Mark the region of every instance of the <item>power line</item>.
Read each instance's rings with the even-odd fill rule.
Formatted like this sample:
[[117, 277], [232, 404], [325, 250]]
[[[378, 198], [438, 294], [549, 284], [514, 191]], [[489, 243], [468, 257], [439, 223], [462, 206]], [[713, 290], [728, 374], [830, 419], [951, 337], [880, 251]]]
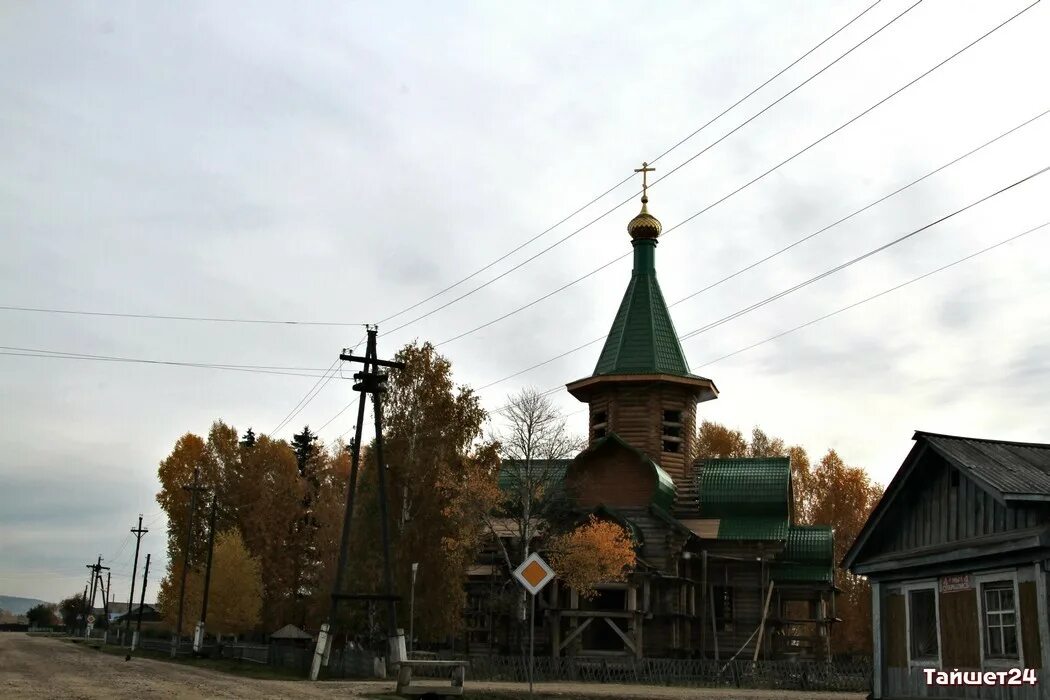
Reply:
[[[713, 142], [654, 181], [651, 186], [656, 185], [714, 147], [833, 66], [868, 41], [873, 38], [920, 4], [924, 0], [916, 0], [916, 2], [897, 15], [884, 25], [784, 94]], [[572, 238], [635, 199], [641, 192], [640, 190], [615, 206], [535, 254], [469, 291], [443, 304], [392, 329], [389, 333], [393, 333], [432, 315], [468, 297], [516, 271]]]
[[814, 319], [717, 358], [696, 366], [696, 370], [750, 350], [805, 328], [874, 300], [948, 269], [1012, 242], [1020, 238], [1050, 225], [1050, 220], [976, 252], [872, 295]]
[[[1018, 17], [1040, 1], [1036, 0], [1009, 18], [919, 75], [826, 134], [732, 191], [664, 231], [661, 235], [665, 238], [677, 229], [744, 190], [865, 116], [912, 86]], [[550, 292], [499, 317], [444, 341], [438, 345], [454, 341], [490, 326], [514, 315], [571, 287], [616, 263], [631, 256], [631, 252], [628, 252]], [[419, 320], [426, 316], [422, 316], [414, 320]]]
[[[285, 418], [270, 434], [274, 435], [284, 427], [308, 405], [332, 379], [342, 366], [343, 362], [338, 357], [326, 371], [327, 377], [323, 375], [313, 387], [306, 394]], [[367, 334], [352, 346], [351, 352], [359, 346], [367, 338]]]
[[[562, 219], [516, 247], [465, 277], [437, 292], [383, 319], [378, 323], [384, 323], [408, 312], [472, 279], [545, 235], [607, 196], [631, 180], [633, 174], [620, 181]], [[655, 157], [647, 160], [652, 165], [691, 139], [733, 109], [789, 70], [858, 20], [882, 1], [877, 0], [861, 12], [793, 61], [784, 67], [732, 104], [689, 134]]]
[[[782, 254], [847, 221], [898, 194], [906, 190], [1027, 126], [1050, 113], [1049, 109], [1038, 114], [1005, 131], [902, 186], [886, 194], [821, 228], [758, 260], [747, 265], [699, 290], [677, 300], [668, 306], [673, 307], [708, 291]], [[553, 357], [479, 387], [477, 391], [481, 391], [589, 347], [605, 339], [608, 335], [603, 335]]]
[[0, 346], [0, 355], [72, 360], [97, 361], [189, 367], [219, 370], [306, 377], [316, 377], [320, 369], [308, 368], [224, 364], [163, 360], [66, 352], [54, 350], [8, 346]]
[[679, 336], [679, 341], [684, 341], [720, 326], [777, 300], [809, 285], [823, 279], [911, 238], [953, 217], [1039, 176], [1050, 170], [1048, 166], [976, 200], [923, 226], [851, 259], [765, 299], [687, 333]]
[[293, 419], [327, 384], [335, 375], [342, 363], [340, 360], [336, 359], [326, 371], [303, 397], [274, 429], [269, 434], [273, 436]]
[[356, 405], [360, 397], [356, 398], [341, 409], [333, 416], [320, 427], [317, 431], [319, 433], [340, 416], [345, 412], [352, 407]]
[[9, 311], [35, 313], [124, 318], [158, 320], [167, 320], [201, 322], [279, 325], [319, 326], [365, 326], [365, 323], [355, 322], [320, 321], [286, 320], [239, 318], [188, 316], [110, 312], [5, 305], [0, 305], [0, 311]]
[[[854, 258], [822, 272], [817, 275], [713, 322], [678, 337], [680, 343], [731, 321], [838, 272], [911, 238], [930, 228], [1039, 176], [1050, 170], [1050, 165], [980, 198], [956, 210]], [[560, 385], [540, 394], [547, 395], [558, 389]], [[478, 389], [482, 390], [499, 382], [494, 382]], [[561, 355], [562, 356], [574, 352], [577, 348]]]
[[[1050, 220], [947, 264], [913, 278], [831, 312], [774, 335], [698, 365], [691, 366], [690, 371], [706, 367], [773, 341], [874, 300], [958, 265], [1017, 240], [1034, 232], [1050, 226]], [[548, 396], [562, 389], [565, 385], [559, 384], [540, 393], [539, 396]], [[506, 405], [496, 410], [492, 414], [504, 412], [510, 405]]]

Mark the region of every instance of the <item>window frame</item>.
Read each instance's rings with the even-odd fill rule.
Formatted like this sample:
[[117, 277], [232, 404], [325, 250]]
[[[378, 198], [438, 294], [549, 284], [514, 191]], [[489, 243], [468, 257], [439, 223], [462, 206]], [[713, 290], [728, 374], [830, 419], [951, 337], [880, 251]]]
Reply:
[[[989, 668], [1024, 668], [1024, 656], [1023, 641], [1021, 629], [1022, 623], [1020, 611], [1020, 602], [1016, 569], [978, 574], [973, 578], [977, 596], [978, 623], [982, 669]], [[1017, 657], [989, 657], [987, 653], [986, 636], [985, 585], [1007, 583], [1012, 586], [1013, 593], [1015, 629], [1017, 652]]]
[[[934, 666], [938, 668], [942, 667], [942, 656], [943, 650], [942, 646], [939, 601], [940, 596], [938, 579], [913, 582], [902, 586], [905, 602], [906, 644], [908, 663], [909, 667], [917, 667], [928, 668]], [[911, 603], [911, 593], [924, 590], [932, 590], [934, 602], [934, 618], [937, 642], [937, 651], [936, 660], [932, 657], [913, 658], [912, 653], [913, 648], [911, 630], [912, 626]]]

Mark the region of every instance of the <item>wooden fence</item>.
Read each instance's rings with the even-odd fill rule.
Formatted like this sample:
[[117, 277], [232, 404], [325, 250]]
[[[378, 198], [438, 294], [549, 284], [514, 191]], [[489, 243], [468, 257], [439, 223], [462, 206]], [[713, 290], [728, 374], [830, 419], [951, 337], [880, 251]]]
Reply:
[[[623, 683], [684, 686], [723, 686], [749, 688], [854, 691], [867, 691], [871, 688], [872, 666], [865, 662], [840, 662], [828, 663], [777, 661], [735, 661], [728, 663], [708, 660], [668, 659], [624, 659], [597, 657], [536, 657], [535, 662], [535, 681], [573, 681], [599, 683]], [[528, 680], [527, 658], [518, 656], [480, 656], [471, 658], [467, 679], [524, 682]]]

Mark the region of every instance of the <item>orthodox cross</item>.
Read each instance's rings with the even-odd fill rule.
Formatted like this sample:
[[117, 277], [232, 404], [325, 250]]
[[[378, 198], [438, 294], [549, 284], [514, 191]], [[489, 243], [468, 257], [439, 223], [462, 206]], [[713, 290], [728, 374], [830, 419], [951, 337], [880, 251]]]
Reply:
[[655, 168], [649, 167], [647, 162], [643, 162], [643, 167], [638, 169], [634, 169], [634, 172], [641, 172], [643, 175], [643, 199], [647, 199], [647, 173], [655, 171]]

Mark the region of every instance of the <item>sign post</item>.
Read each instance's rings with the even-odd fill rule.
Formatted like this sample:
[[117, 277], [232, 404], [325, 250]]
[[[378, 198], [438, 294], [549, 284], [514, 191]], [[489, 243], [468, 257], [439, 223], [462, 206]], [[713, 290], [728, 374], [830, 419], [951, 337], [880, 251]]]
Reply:
[[533, 693], [534, 667], [535, 604], [536, 595], [555, 577], [555, 573], [539, 554], [534, 552], [522, 562], [513, 573], [518, 582], [531, 594], [530, 615], [529, 672], [529, 693], [531, 698]]

